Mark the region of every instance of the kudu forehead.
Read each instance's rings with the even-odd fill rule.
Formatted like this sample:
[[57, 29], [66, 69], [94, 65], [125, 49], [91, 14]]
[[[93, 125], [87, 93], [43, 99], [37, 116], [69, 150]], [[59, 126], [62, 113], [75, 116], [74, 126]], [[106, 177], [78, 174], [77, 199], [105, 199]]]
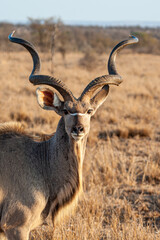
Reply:
[[91, 104], [81, 101], [73, 101], [75, 102], [70, 101], [66, 101], [64, 104], [64, 108], [65, 108], [71, 113], [85, 113], [88, 109], [90, 105]]

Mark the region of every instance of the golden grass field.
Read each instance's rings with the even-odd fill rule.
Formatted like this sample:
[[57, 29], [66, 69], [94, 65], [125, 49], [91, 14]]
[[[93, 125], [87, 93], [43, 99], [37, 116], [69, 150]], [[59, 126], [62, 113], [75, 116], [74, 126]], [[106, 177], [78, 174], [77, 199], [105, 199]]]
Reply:
[[[129, 51], [123, 50], [123, 54], [118, 55], [117, 60], [118, 73], [125, 79], [119, 87], [111, 86], [107, 101], [99, 109], [93, 118], [91, 124], [91, 130], [88, 140], [83, 172], [84, 192], [73, 215], [60, 223], [56, 226], [53, 235], [51, 226], [42, 226], [32, 233], [31, 240], [90, 240], [129, 240], [134, 239], [139, 240], [152, 239], [156, 240], [160, 239], [160, 120], [160, 56], [149, 55], [145, 54], [136, 54]], [[13, 121], [21, 122], [29, 132], [36, 133], [45, 133], [49, 134], [55, 131], [59, 118], [56, 113], [43, 110], [38, 106], [35, 93], [36, 87], [32, 86], [28, 79], [32, 69], [32, 62], [31, 58], [27, 52], [0, 52], [0, 122]], [[79, 53], [72, 53], [66, 55], [66, 61], [65, 66], [63, 60], [59, 54], [55, 55], [54, 76], [63, 80], [70, 88], [75, 96], [79, 95], [87, 84], [96, 77], [107, 73], [107, 63], [108, 55], [97, 56], [96, 66], [90, 70], [80, 67], [79, 62], [83, 55]], [[42, 65], [41, 74], [50, 74], [51, 64], [49, 54], [41, 53]], [[16, 50], [17, 46], [13, 45], [13, 49]]]

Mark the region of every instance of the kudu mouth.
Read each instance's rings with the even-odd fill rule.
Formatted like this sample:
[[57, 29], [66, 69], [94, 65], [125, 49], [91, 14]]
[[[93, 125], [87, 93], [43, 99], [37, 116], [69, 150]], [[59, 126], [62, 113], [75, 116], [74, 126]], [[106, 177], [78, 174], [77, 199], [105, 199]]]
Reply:
[[71, 133], [72, 138], [77, 141], [81, 140], [81, 138], [82, 140], [85, 135], [83, 132], [83, 134], [79, 134]]
[[81, 125], [77, 125], [79, 126], [74, 126], [72, 129], [71, 135], [73, 139], [74, 138], [76, 141], [81, 139], [85, 136], [84, 127]]

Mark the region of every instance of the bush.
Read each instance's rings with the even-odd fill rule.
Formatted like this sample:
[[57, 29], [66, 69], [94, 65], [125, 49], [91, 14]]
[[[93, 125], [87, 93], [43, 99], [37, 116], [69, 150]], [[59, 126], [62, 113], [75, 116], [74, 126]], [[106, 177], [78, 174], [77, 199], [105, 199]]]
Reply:
[[84, 54], [83, 58], [80, 59], [79, 64], [80, 66], [87, 69], [87, 70], [91, 70], [94, 69], [97, 64], [97, 55], [92, 49], [88, 49]]

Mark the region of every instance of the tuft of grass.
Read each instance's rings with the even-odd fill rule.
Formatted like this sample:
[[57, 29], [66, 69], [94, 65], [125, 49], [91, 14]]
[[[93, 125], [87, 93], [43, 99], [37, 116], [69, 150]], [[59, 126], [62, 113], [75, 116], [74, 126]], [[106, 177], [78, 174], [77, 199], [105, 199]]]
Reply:
[[114, 137], [115, 136], [119, 138], [132, 138], [137, 137], [144, 138], [148, 137], [150, 138], [152, 134], [152, 133], [151, 129], [143, 127], [141, 128], [142, 127], [133, 126], [135, 127], [131, 126], [133, 127], [122, 128], [118, 128], [110, 131], [105, 131], [99, 132], [98, 136], [100, 139], [107, 140], [109, 136], [110, 137]]
[[30, 122], [31, 124], [31, 120], [29, 116], [24, 112], [11, 112], [10, 115], [11, 120], [13, 120], [19, 122], [23, 122], [23, 121], [29, 124]]

